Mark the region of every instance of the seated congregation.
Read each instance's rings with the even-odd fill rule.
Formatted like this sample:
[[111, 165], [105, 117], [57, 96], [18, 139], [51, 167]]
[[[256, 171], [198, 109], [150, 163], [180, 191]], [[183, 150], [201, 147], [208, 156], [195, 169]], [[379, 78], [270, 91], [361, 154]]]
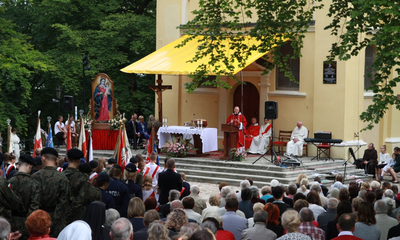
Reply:
[[[37, 162], [25, 155], [20, 157], [19, 170], [8, 180], [1, 178], [0, 216], [0, 239], [108, 239], [196, 239], [229, 239], [234, 240], [249, 239], [302, 239], [363, 239], [372, 240], [400, 239], [400, 196], [397, 185], [386, 182], [373, 181], [369, 182], [355, 181], [347, 185], [343, 183], [343, 176], [337, 175], [334, 183], [330, 186], [325, 186], [317, 176], [310, 182], [307, 174], [301, 173], [295, 182], [285, 186], [274, 180], [260, 189], [254, 185], [250, 177], [240, 182], [240, 186], [231, 186], [224, 182], [220, 183], [216, 191], [206, 198], [200, 187], [186, 182], [185, 173], [176, 173], [175, 160], [166, 158], [162, 166], [156, 165], [157, 153], [150, 154], [150, 163], [146, 164], [141, 154], [131, 158], [123, 171], [114, 159], [100, 159], [87, 163], [80, 163], [81, 152], [77, 149], [68, 151], [66, 158], [55, 156], [57, 152], [44, 148]], [[26, 185], [19, 185], [16, 180], [23, 177], [29, 178], [33, 184], [31, 189], [26, 189]], [[48, 183], [41, 181], [43, 175], [50, 174], [59, 180], [57, 184], [51, 182], [53, 178], [48, 178]], [[56, 191], [58, 195], [48, 193], [47, 190]]]

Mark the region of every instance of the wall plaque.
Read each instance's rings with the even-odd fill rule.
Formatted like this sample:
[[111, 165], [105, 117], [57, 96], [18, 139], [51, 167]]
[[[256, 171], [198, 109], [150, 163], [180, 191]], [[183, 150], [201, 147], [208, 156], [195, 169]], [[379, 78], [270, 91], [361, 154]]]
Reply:
[[335, 61], [330, 62], [324, 61], [323, 64], [323, 83], [326, 84], [336, 84], [337, 76], [337, 62]]

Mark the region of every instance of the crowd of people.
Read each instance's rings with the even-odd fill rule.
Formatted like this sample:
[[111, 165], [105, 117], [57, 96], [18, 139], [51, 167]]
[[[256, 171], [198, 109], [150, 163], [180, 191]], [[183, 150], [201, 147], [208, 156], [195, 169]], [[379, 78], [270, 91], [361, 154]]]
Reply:
[[[149, 116], [149, 121], [147, 124], [144, 120], [144, 116], [140, 115], [139, 117], [135, 112], [131, 117], [131, 119], [126, 124], [126, 129], [129, 141], [133, 148], [137, 149], [139, 143], [145, 142], [150, 139], [151, 127], [155, 120], [154, 116], [152, 115]], [[58, 121], [54, 125], [54, 134], [57, 141], [57, 146], [67, 144], [68, 128], [70, 126], [71, 135], [71, 139], [72, 147], [76, 147], [78, 144], [79, 135], [76, 123], [75, 123], [73, 114], [72, 116], [71, 114], [65, 123], [62, 115], [58, 116]], [[16, 133], [17, 131], [15, 127], [12, 130], [13, 143], [14, 141], [13, 147], [18, 147], [19, 139]], [[14, 149], [14, 153], [19, 153], [19, 149]], [[43, 134], [46, 134], [47, 139], [47, 135], [43, 130]], [[20, 157], [18, 155], [17, 159]]]
[[379, 155], [375, 148], [373, 143], [369, 143], [367, 148], [364, 153], [362, 158], [356, 160], [354, 163], [359, 169], [363, 169], [366, 174], [371, 174], [374, 180], [378, 179], [382, 181], [385, 174], [392, 176], [393, 183], [399, 183], [397, 176], [397, 174], [400, 170], [400, 161], [395, 160], [400, 153], [400, 148], [395, 147], [391, 156], [387, 151], [386, 145], [381, 145]]
[[147, 165], [141, 154], [132, 157], [127, 165], [123, 167], [116, 164], [116, 160], [100, 158], [87, 163], [80, 150], [73, 148], [68, 151], [65, 156], [59, 156], [55, 148], [45, 148], [36, 152], [37, 158], [24, 154], [19, 157], [19, 162], [15, 164], [15, 157], [0, 155], [0, 159], [7, 165], [14, 164], [15, 168], [4, 177], [0, 177], [0, 239], [94, 239], [98, 240], [109, 239], [155, 239], [226, 239], [230, 240], [249, 239], [289, 239], [293, 240], [312, 239], [317, 240], [342, 239], [391, 240], [400, 239], [400, 196], [397, 185], [377, 180], [369, 182], [354, 181], [345, 186], [342, 175], [337, 175], [334, 183], [330, 186], [325, 186], [317, 176], [311, 182], [306, 174], [300, 173], [295, 183], [285, 186], [274, 180], [260, 189], [254, 185], [250, 177], [240, 182], [240, 191], [234, 192], [230, 186], [222, 181], [219, 185], [219, 191], [204, 200], [199, 186], [189, 184], [184, 173], [175, 171], [175, 159], [165, 158], [164, 164], [156, 165], [157, 155], [154, 151], [150, 156], [150, 161]]

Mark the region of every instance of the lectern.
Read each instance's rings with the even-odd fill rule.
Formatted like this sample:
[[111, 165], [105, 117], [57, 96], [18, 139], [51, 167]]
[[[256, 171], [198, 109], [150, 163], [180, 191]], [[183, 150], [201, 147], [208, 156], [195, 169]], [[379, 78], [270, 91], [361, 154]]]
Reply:
[[231, 148], [236, 148], [237, 142], [237, 132], [241, 131], [239, 129], [239, 128], [233, 125], [227, 124], [223, 124], [221, 125], [221, 129], [224, 133], [224, 153], [223, 157], [219, 158], [222, 160], [230, 159], [230, 154]]

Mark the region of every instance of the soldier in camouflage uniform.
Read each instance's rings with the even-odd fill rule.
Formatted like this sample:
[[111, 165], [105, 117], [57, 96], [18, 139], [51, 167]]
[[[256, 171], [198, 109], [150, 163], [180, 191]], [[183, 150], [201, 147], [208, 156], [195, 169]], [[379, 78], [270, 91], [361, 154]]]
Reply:
[[81, 219], [84, 212], [84, 206], [85, 192], [86, 188], [84, 187], [87, 183], [88, 179], [87, 175], [86, 175], [78, 170], [79, 165], [81, 161], [80, 159], [84, 157], [83, 152], [78, 149], [72, 149], [68, 150], [67, 154], [68, 168], [62, 173], [67, 177], [69, 181], [69, 205], [66, 212], [66, 216], [67, 224], [77, 220]]
[[12, 184], [9, 184], [4, 177], [0, 177], [0, 216], [4, 216], [6, 218], [10, 218], [11, 216], [5, 214], [6, 209], [7, 210], [12, 210], [19, 209], [21, 206], [21, 201], [19, 197], [11, 190]]
[[[11, 214], [6, 216], [6, 210], [17, 209], [21, 207], [21, 201], [19, 197], [10, 189], [12, 185], [8, 183], [6, 179], [1, 174], [0, 179], [0, 216], [11, 218]], [[0, 166], [2, 165], [4, 158], [4, 154], [0, 152]]]
[[115, 164], [117, 163], [116, 159], [112, 158], [111, 158], [107, 160], [107, 164], [106, 168], [101, 172], [106, 172], [108, 174], [110, 170], [114, 165]]
[[87, 188], [86, 193], [84, 204], [85, 208], [91, 203], [95, 201], [102, 201], [102, 198], [101, 191], [93, 186], [92, 184], [88, 183], [87, 184], [85, 187]]
[[95, 201], [101, 201], [102, 199], [101, 193], [99, 189], [95, 188], [90, 182], [90, 180], [89, 178], [93, 171], [93, 170], [90, 164], [88, 163], [81, 163], [79, 166], [79, 171], [85, 174], [88, 179], [87, 184], [84, 185], [85, 189], [84, 207], [86, 211], [86, 207], [91, 203]]
[[21, 198], [22, 204], [21, 208], [12, 211], [12, 219], [9, 221], [12, 227], [12, 231], [19, 231], [22, 235], [19, 240], [25, 240], [29, 238], [30, 234], [27, 230], [25, 226], [25, 222], [27, 217], [35, 210], [39, 209], [39, 198], [40, 194], [39, 183], [31, 177], [30, 173], [32, 170], [32, 168], [35, 164], [33, 158], [29, 155], [25, 154], [20, 156], [19, 161], [19, 170], [9, 181], [11, 185], [11, 189]]
[[[70, 204], [66, 212], [66, 219], [68, 224], [76, 220], [82, 219], [83, 214], [85, 211], [87, 205], [96, 200], [101, 200], [101, 196], [100, 191], [93, 191], [91, 184], [88, 182], [89, 176], [84, 173], [78, 170], [78, 168], [80, 165], [80, 159], [84, 157], [84, 155], [82, 151], [78, 149], [70, 149], [67, 153], [67, 157], [69, 164], [67, 169], [63, 172], [69, 180], [69, 184], [70, 196], [69, 195]], [[87, 166], [90, 172], [92, 169], [88, 163], [82, 163]]]
[[38, 181], [41, 190], [40, 199], [40, 209], [48, 212], [51, 217], [52, 221], [52, 225], [50, 235], [52, 237], [57, 237], [60, 231], [66, 226], [65, 217], [66, 210], [69, 205], [69, 193], [68, 180], [66, 176], [56, 170], [56, 163], [58, 155], [57, 151], [53, 148], [44, 148], [41, 153], [44, 167], [39, 171], [32, 175], [33, 178]]

